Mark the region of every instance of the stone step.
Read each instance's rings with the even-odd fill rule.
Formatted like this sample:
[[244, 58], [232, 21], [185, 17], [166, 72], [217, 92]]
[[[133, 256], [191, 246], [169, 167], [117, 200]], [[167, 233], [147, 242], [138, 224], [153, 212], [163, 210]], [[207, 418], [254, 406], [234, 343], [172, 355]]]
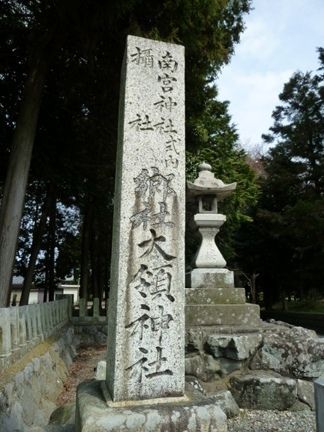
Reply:
[[186, 327], [195, 326], [217, 326], [224, 325], [228, 326], [237, 325], [259, 326], [261, 322], [260, 317], [260, 309], [259, 305], [251, 304], [246, 304], [238, 304], [206, 305], [207, 304], [200, 305], [186, 305], [185, 309], [186, 323]]
[[186, 298], [186, 305], [199, 305], [234, 304], [245, 304], [246, 299], [245, 294], [245, 288], [188, 288], [185, 290]]

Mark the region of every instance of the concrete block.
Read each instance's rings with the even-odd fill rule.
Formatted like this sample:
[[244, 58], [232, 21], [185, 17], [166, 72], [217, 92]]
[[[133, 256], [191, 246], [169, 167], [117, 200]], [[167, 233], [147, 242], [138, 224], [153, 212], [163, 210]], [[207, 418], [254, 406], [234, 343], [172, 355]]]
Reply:
[[315, 396], [316, 414], [316, 418], [317, 432], [324, 432], [324, 377], [321, 377], [314, 381]]
[[19, 324], [19, 344], [21, 348], [25, 347], [27, 344], [27, 337], [26, 310], [27, 307], [25, 306], [21, 306], [18, 308], [18, 312], [19, 318], [18, 316]]
[[106, 376], [106, 361], [104, 360], [102, 360], [97, 363], [97, 364], [95, 376], [95, 379], [101, 381], [101, 380], [105, 380]]
[[11, 336], [12, 348], [11, 346], [12, 351], [16, 351], [19, 350], [19, 321], [18, 306], [9, 308], [10, 312], [10, 320], [11, 332]]
[[86, 304], [87, 304], [86, 299], [82, 298], [80, 298], [79, 301], [79, 317], [82, 318], [86, 316], [87, 315]]

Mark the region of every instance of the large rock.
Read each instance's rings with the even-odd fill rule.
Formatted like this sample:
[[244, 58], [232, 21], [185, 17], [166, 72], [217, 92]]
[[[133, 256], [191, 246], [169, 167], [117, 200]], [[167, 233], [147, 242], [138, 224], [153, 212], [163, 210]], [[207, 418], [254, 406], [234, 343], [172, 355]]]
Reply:
[[59, 407], [51, 414], [49, 421], [49, 424], [54, 425], [61, 425], [59, 426], [68, 425], [74, 425], [75, 423], [75, 403], [73, 402]]
[[196, 327], [187, 329], [186, 338], [186, 346], [187, 350], [186, 359], [186, 374], [194, 376], [205, 382], [212, 380], [218, 380], [230, 374], [234, 371], [247, 367], [250, 358], [254, 355], [262, 340], [262, 335], [257, 332], [245, 331], [241, 328], [242, 333], [233, 333], [234, 329], [228, 328], [218, 329], [222, 332], [216, 333], [215, 327]]
[[243, 376], [233, 377], [230, 380], [230, 389], [236, 401], [241, 408], [257, 409], [262, 410], [285, 410], [291, 408], [297, 400], [297, 384], [295, 380], [288, 378], [281, 377], [279, 374], [272, 374], [265, 371], [247, 374]]
[[208, 349], [212, 354], [215, 358], [224, 357], [229, 359], [238, 360], [245, 360], [255, 353], [262, 340], [262, 335], [259, 333], [253, 333], [251, 334], [238, 335], [218, 334], [213, 334], [207, 337], [207, 342]]
[[205, 382], [217, 379], [221, 374], [221, 363], [217, 360], [214, 359], [212, 355], [201, 353], [203, 354], [194, 354], [186, 357], [185, 361], [185, 365], [186, 375], [193, 376], [199, 379], [204, 382]]
[[228, 419], [236, 416], [239, 414], [239, 407], [230, 391], [226, 390], [222, 390], [213, 395], [210, 395], [209, 398], [213, 400], [217, 406], [219, 406], [226, 415]]
[[301, 327], [295, 327], [284, 323], [272, 324], [264, 328], [263, 335], [263, 342], [261, 347], [252, 360], [250, 364], [251, 369], [260, 369], [264, 370], [269, 369], [277, 372], [283, 375], [292, 376], [303, 379], [304, 378], [309, 379], [318, 377], [324, 373], [324, 343], [319, 339], [314, 331], [305, 329]]

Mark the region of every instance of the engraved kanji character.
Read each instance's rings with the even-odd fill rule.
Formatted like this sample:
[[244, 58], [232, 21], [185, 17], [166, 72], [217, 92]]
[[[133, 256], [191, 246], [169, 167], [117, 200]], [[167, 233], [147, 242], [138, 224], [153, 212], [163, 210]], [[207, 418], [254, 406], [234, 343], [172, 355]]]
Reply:
[[167, 361], [167, 358], [162, 355], [162, 352], [163, 348], [158, 346], [157, 348], [156, 346], [156, 359], [152, 362], [147, 364], [152, 368], [153, 366], [154, 372], [144, 375], [148, 378], [151, 378], [163, 375], [173, 375], [173, 372], [169, 369], [162, 369], [163, 365], [163, 363]]
[[177, 134], [177, 130], [175, 129], [171, 118], [166, 120], [165, 118], [161, 117], [161, 121], [153, 125], [156, 130], [160, 133]]
[[162, 90], [164, 93], [169, 92], [173, 90], [172, 82], [174, 82], [178, 80], [166, 73], [162, 74], [164, 75], [159, 75], [158, 78], [158, 82], [161, 82], [162, 84]]
[[165, 161], [166, 167], [170, 167], [170, 166], [174, 168], [177, 168], [179, 164], [179, 159], [172, 157], [172, 156], [170, 153], [167, 159], [165, 159]]
[[[141, 383], [143, 378], [143, 373], [149, 371], [149, 369], [145, 364], [148, 360], [149, 359], [145, 356], [141, 358], [133, 364], [125, 369], [126, 371], [130, 371], [130, 378], [135, 378], [138, 383]], [[146, 349], [142, 348], [139, 350], [145, 354], [149, 353]]]
[[170, 321], [173, 321], [173, 318], [171, 314], [164, 314], [164, 307], [160, 305], [158, 306], [160, 315], [156, 317], [151, 318], [151, 328], [153, 332], [161, 331], [162, 330], [169, 329], [169, 325]]
[[[138, 271], [129, 285], [130, 289], [135, 288], [143, 298], [146, 298], [150, 292], [151, 286], [151, 281], [153, 274], [153, 273], [149, 271], [147, 266], [143, 264], [140, 267], [139, 271]], [[142, 307], [144, 309], [143, 304]]]
[[139, 114], [136, 114], [137, 118], [136, 119], [129, 122], [128, 124], [132, 125], [131, 126], [131, 127], [135, 127], [137, 131], [143, 130], [141, 131], [148, 130], [154, 130], [153, 125], [152, 127], [152, 122], [150, 119], [148, 115], [144, 115], [144, 119], [141, 118], [143, 117]]
[[145, 312], [143, 315], [126, 326], [124, 327], [127, 329], [131, 329], [131, 331], [130, 335], [132, 336], [138, 334], [139, 336], [139, 340], [142, 341], [144, 332], [145, 329], [149, 328], [149, 325], [145, 323], [147, 322], [145, 321], [150, 320], [150, 318]]
[[139, 227], [142, 223], [143, 225], [143, 229], [146, 230], [151, 219], [150, 212], [151, 212], [150, 208], [147, 207], [148, 203], [144, 203], [145, 206], [146, 204], [146, 208], [143, 210], [135, 214], [130, 217], [130, 220], [132, 224], [132, 229]]
[[165, 176], [164, 176], [159, 173], [159, 169], [155, 167], [152, 167], [153, 174], [150, 178], [149, 198], [149, 202], [153, 200], [156, 192], [162, 192], [163, 200], [165, 202], [168, 195], [175, 195], [175, 191], [170, 187], [170, 184], [174, 177], [174, 174], [169, 174]]
[[136, 63], [138, 65], [142, 65], [146, 67], [146, 66], [152, 68], [153, 66], [153, 56], [151, 53], [152, 49], [143, 49], [143, 50], [138, 47], [136, 47], [137, 52], [133, 54], [131, 54], [131, 61]]
[[178, 63], [174, 60], [172, 54], [168, 51], [166, 51], [165, 55], [161, 57], [163, 58], [158, 62], [160, 69], [165, 70], [167, 70], [171, 72], [175, 72], [176, 71], [178, 67]]
[[149, 187], [149, 180], [150, 178], [147, 169], [142, 169], [141, 173], [136, 177], [134, 179], [135, 185], [136, 183], [135, 192], [140, 192], [140, 196], [145, 196], [145, 194]]
[[160, 100], [154, 103], [153, 105], [161, 111], [165, 110], [164, 109], [170, 112], [172, 112], [173, 109], [176, 105], [177, 107], [177, 102], [176, 102], [171, 98], [173, 97], [166, 97], [162, 95], [160, 95]]
[[158, 213], [153, 214], [151, 217], [152, 226], [157, 226], [164, 225], [170, 228], [173, 228], [175, 224], [171, 221], [165, 221], [165, 218], [171, 214], [167, 210], [167, 204], [164, 202], [159, 202], [160, 210], [160, 212]]
[[167, 268], [173, 266], [169, 265], [165, 265], [154, 269], [153, 280], [150, 289], [150, 293], [153, 299], [162, 297], [164, 294], [169, 301], [174, 302], [174, 297], [170, 294], [171, 286], [172, 276], [170, 272], [165, 270]]
[[165, 133], [172, 134], [177, 134], [177, 130], [173, 128], [175, 127], [174, 126], [172, 120], [173, 119], [168, 119], [168, 120], [165, 126], [164, 131]]
[[167, 146], [166, 147], [167, 152], [173, 151], [177, 154], [179, 155], [179, 151], [177, 149], [175, 144], [178, 142], [181, 142], [180, 138], [176, 138], [176, 139], [171, 135], [169, 135], [169, 141], [166, 142]]
[[146, 256], [148, 255], [155, 249], [165, 260], [170, 261], [176, 258], [175, 256], [170, 255], [163, 250], [158, 243], [161, 242], [165, 242], [166, 238], [163, 236], [157, 236], [156, 231], [150, 228], [151, 238], [143, 241], [137, 245], [141, 248], [148, 247], [140, 257]]

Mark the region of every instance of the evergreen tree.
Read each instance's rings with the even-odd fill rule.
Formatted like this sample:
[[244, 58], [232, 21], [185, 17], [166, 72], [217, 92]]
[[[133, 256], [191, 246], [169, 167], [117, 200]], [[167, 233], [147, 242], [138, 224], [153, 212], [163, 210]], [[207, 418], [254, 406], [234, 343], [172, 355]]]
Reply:
[[321, 67], [315, 72], [296, 72], [285, 85], [279, 97], [281, 103], [273, 112], [274, 123], [269, 134], [264, 135], [264, 142], [274, 144], [263, 161], [265, 176], [262, 182], [262, 192], [258, 207], [255, 211], [255, 225], [244, 228], [240, 234], [240, 248], [241, 266], [247, 271], [261, 274], [258, 280], [260, 288], [264, 292], [266, 305], [270, 307], [276, 301], [292, 295], [300, 299], [315, 292], [324, 293], [322, 282], [324, 275], [323, 261], [324, 256], [324, 86], [323, 66], [324, 62], [323, 49], [319, 49]]
[[[186, 47], [187, 142], [189, 148], [204, 144], [206, 137], [202, 119], [207, 102], [215, 96], [211, 83], [222, 65], [229, 61], [243, 28], [243, 17], [250, 9], [251, 0], [217, 1], [177, 1], [79, 0], [48, 2], [44, 0], [37, 2], [30, 0], [10, 0], [1, 4], [4, 28], [2, 44], [8, 54], [4, 59], [0, 73], [6, 78], [0, 83], [5, 90], [1, 102], [9, 116], [0, 117], [0, 126], [7, 140], [0, 143], [0, 152], [13, 160], [8, 167], [6, 162], [7, 179], [1, 207], [0, 248], [5, 254], [0, 256], [0, 306], [7, 303], [11, 271], [28, 174], [30, 183], [37, 181], [56, 185], [56, 202], [68, 200], [79, 207], [84, 226], [90, 226], [84, 233], [89, 233], [90, 239], [82, 250], [91, 260], [81, 259], [87, 269], [93, 266], [104, 276], [99, 279], [107, 284], [107, 268], [109, 261], [109, 252], [117, 129], [120, 69], [127, 33], [182, 44]], [[13, 184], [19, 187], [19, 197], [11, 192]], [[96, 217], [85, 218], [91, 208]], [[10, 144], [11, 133], [14, 128], [14, 144]], [[25, 104], [18, 115], [19, 106], [23, 99]], [[14, 206], [7, 204], [15, 197]], [[7, 236], [10, 223], [13, 228]], [[25, 88], [21, 83], [25, 77]], [[14, 61], [9, 57], [14, 53]], [[93, 286], [99, 281], [93, 280]]]

